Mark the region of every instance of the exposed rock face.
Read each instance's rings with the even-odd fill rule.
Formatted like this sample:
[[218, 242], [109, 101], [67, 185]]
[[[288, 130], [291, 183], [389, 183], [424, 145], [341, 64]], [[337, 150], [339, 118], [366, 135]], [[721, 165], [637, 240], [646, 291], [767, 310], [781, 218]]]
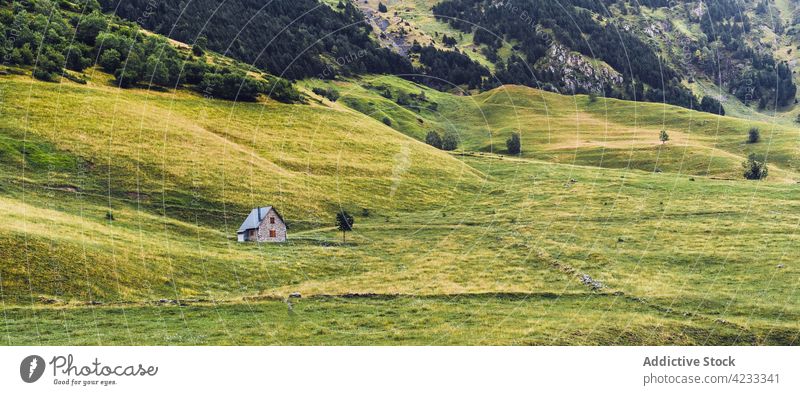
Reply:
[[[404, 22], [403, 18], [396, 15], [384, 14], [378, 12], [366, 4], [360, 1], [353, 2], [363, 13], [366, 21], [372, 25], [377, 38], [381, 45], [392, 50], [401, 55], [408, 56], [412, 44], [407, 38], [405, 34], [390, 29], [393, 23], [400, 25]], [[404, 26], [408, 26], [407, 22]]]
[[544, 67], [545, 71], [559, 76], [562, 84], [559, 88], [560, 93], [568, 94], [579, 92], [595, 92], [600, 93], [605, 85], [620, 85], [623, 81], [622, 75], [614, 69], [607, 67], [602, 63], [590, 60], [578, 53], [572, 51], [560, 44], [554, 42], [548, 50]]

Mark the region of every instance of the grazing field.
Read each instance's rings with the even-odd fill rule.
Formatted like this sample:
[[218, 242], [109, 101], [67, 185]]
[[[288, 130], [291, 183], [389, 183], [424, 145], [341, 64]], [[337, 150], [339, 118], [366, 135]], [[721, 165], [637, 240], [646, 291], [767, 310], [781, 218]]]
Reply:
[[[775, 123], [729, 117], [721, 117], [669, 105], [598, 98], [594, 99], [584, 95], [566, 96], [520, 86], [504, 86], [477, 95], [461, 96], [429, 90], [395, 77], [373, 76], [351, 82], [327, 83], [337, 86], [342, 95], [341, 102], [378, 120], [387, 117], [393, 120], [392, 126], [401, 132], [423, 140], [428, 130], [451, 131], [459, 135], [464, 150], [506, 154], [506, 141], [513, 132], [521, 133], [523, 157], [558, 163], [614, 168], [629, 168], [652, 172], [658, 171], [741, 179], [741, 163], [751, 153], [769, 157], [771, 180], [798, 182], [800, 129]], [[407, 105], [398, 104], [399, 93], [418, 94], [423, 89], [427, 100], [413, 100]], [[761, 142], [748, 145], [748, 131], [752, 128], [760, 129]], [[665, 145], [658, 139], [661, 130], [668, 132], [670, 139]], [[323, 82], [313, 81], [310, 86], [323, 86]], [[391, 98], [385, 97], [385, 89], [392, 93]], [[430, 103], [436, 103], [434, 111]]]
[[[119, 90], [108, 85], [108, 76], [96, 71], [87, 85], [42, 83], [21, 76], [4, 76], [0, 138], [0, 278], [3, 312], [0, 333], [5, 344], [200, 344], [797, 344], [800, 337], [797, 252], [800, 205], [796, 197], [798, 130], [693, 112], [675, 107], [556, 95], [522, 87], [504, 87], [475, 96], [458, 96], [429, 90], [391, 76], [334, 83], [304, 81], [306, 87], [335, 86], [342, 95], [335, 103], [312, 94], [308, 105], [211, 101], [184, 91]], [[263, 245], [235, 243], [235, 231], [252, 206], [276, 205], [290, 225], [289, 244]], [[741, 163], [750, 151], [769, 155], [770, 176], [761, 182], [742, 180]], [[462, 148], [449, 154], [422, 143], [428, 130], [458, 131]], [[332, 220], [341, 208], [356, 216], [355, 228], [344, 243]], [[505, 140], [514, 130], [522, 133], [523, 153], [517, 157], [505, 156]], [[395, 101], [400, 90], [425, 96], [402, 106]], [[749, 127], [761, 129], [761, 143], [745, 144]], [[667, 129], [672, 139], [665, 145], [658, 141], [658, 131]], [[392, 94], [378, 94], [378, 85], [386, 85]]]

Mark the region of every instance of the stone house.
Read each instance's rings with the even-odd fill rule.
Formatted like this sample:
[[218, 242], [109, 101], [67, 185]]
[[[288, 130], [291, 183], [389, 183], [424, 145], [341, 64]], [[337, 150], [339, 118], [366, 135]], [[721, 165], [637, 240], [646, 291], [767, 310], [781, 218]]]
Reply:
[[276, 209], [270, 205], [266, 207], [254, 208], [237, 231], [237, 238], [238, 242], [256, 241], [257, 242], [287, 242], [287, 228], [285, 222]]

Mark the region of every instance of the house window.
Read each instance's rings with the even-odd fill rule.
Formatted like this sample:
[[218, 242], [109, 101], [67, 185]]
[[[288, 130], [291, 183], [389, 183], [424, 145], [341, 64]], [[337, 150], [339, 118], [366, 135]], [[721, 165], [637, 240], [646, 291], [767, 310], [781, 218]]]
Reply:
[[276, 236], [276, 231], [274, 230], [269, 230], [269, 237], [271, 238], [275, 238]]
[[275, 224], [275, 219], [274, 217], [270, 217], [270, 224]]

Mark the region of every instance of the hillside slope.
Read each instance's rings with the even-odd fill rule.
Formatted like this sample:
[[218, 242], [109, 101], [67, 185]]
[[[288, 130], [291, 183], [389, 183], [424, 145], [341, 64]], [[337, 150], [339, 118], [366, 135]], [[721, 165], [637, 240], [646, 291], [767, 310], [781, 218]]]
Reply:
[[[664, 104], [634, 102], [577, 95], [567, 96], [521, 86], [509, 85], [471, 96], [460, 96], [443, 93], [391, 76], [370, 76], [348, 82], [332, 82], [310, 81], [306, 85], [338, 89], [342, 96], [339, 102], [378, 119], [388, 117], [396, 129], [423, 141], [428, 131], [458, 133], [461, 150], [500, 153], [506, 153], [506, 140], [515, 132], [521, 134], [523, 157], [558, 163], [617, 168], [629, 168], [652, 172], [658, 171], [736, 179], [742, 179], [742, 162], [752, 153], [767, 158], [773, 172], [769, 180], [791, 182], [799, 180], [796, 142], [800, 135], [800, 130], [780, 124], [742, 119], [730, 116], [723, 117]], [[747, 143], [750, 128], [758, 128], [762, 140], [755, 144]], [[665, 145], [658, 139], [661, 130], [667, 131], [671, 139]]]
[[[2, 76], [4, 115], [0, 123], [1, 204], [5, 220], [0, 227], [4, 295], [59, 294], [66, 298], [87, 298], [84, 281], [91, 281], [90, 292], [94, 297], [119, 298], [168, 293], [174, 284], [165, 277], [171, 269], [186, 274], [188, 293], [197, 292], [205, 264], [215, 272], [210, 289], [236, 290], [236, 281], [230, 280], [237, 270], [252, 271], [248, 263], [258, 259], [259, 248], [248, 248], [231, 254], [229, 241], [252, 206], [278, 206], [294, 232], [331, 224], [337, 210], [384, 215], [441, 207], [453, 201], [461, 189], [478, 189], [481, 174], [455, 159], [354, 111], [307, 105], [289, 105], [272, 102], [240, 103], [206, 99], [188, 91], [159, 92], [136, 89], [122, 90], [113, 86], [110, 76], [95, 70], [86, 86], [64, 81], [57, 85], [19, 76]], [[267, 281], [279, 274], [264, 271], [248, 280]], [[277, 272], [296, 271], [269, 261]]]
[[655, 0], [641, 1], [616, 0], [594, 1], [572, 0], [557, 3], [536, 0], [524, 2], [472, 0], [399, 0], [382, 2], [389, 10], [383, 13], [377, 11], [378, 0], [356, 2], [379, 28], [378, 34], [391, 47], [408, 48], [415, 42], [444, 49], [460, 51], [491, 69], [497, 79], [488, 84], [520, 84], [568, 94], [593, 92], [599, 95], [630, 100], [669, 103], [720, 114], [720, 105], [733, 114], [759, 118], [763, 114], [775, 114], [789, 125], [795, 121], [795, 100], [798, 76], [790, 71], [798, 63], [796, 28], [797, 1], [791, 0], [774, 2], [750, 0], [723, 0], [704, 2], [692, 0], [670, 1]]
[[[787, 157], [764, 182], [688, 176], [682, 167], [732, 173], [737, 170], [712, 166], [727, 148], [699, 128], [706, 119], [737, 130], [719, 134], [736, 146], [743, 122], [663, 106], [569, 97], [513, 86], [473, 96], [448, 95], [391, 76], [332, 83], [305, 81], [301, 86], [337, 86], [341, 95], [334, 103], [309, 91], [309, 104], [241, 103], [207, 99], [188, 90], [162, 92], [115, 87], [110, 76], [92, 68], [86, 85], [45, 83], [26, 76], [1, 76], [6, 114], [0, 125], [0, 216], [0, 272], [7, 344], [793, 344], [797, 342], [796, 244], [797, 236], [796, 184], [788, 183], [796, 135], [773, 133], [773, 145], [785, 148]], [[586, 167], [592, 151], [560, 146], [608, 124], [609, 158], [640, 157], [637, 143], [657, 151], [707, 149], [694, 168], [681, 165], [682, 156], [663, 155], [663, 174], [645, 168], [653, 161], [642, 155], [642, 172], [609, 159]], [[273, 203], [290, 223], [289, 244], [258, 245], [235, 243], [234, 231], [251, 206]], [[463, 146], [482, 150], [444, 153], [413, 139], [438, 126], [460, 131]], [[524, 132], [524, 156], [515, 158], [489, 152], [513, 129]], [[341, 207], [356, 215], [355, 229], [344, 244], [331, 222]], [[664, 121], [675, 138], [664, 148], [648, 137]], [[296, 291], [303, 296], [289, 313], [283, 298]], [[395, 102], [403, 88], [415, 94], [409, 106]], [[569, 158], [548, 157], [559, 150], [575, 153]]]

